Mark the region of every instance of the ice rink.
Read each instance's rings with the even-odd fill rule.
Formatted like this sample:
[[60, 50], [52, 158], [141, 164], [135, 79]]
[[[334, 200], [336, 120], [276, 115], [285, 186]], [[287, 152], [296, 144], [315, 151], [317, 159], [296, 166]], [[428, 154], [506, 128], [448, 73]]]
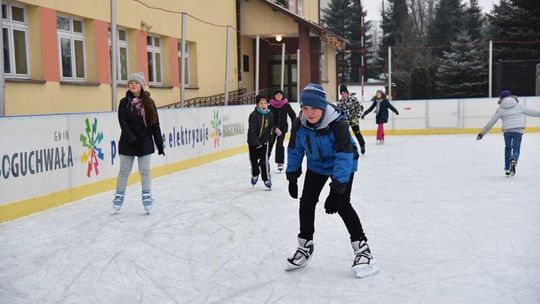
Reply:
[[[503, 172], [503, 139], [501, 134], [489, 134], [477, 143], [475, 134], [436, 136], [387, 136], [386, 145], [376, 146], [374, 137], [367, 137], [367, 153], [360, 158], [359, 170], [355, 176], [352, 199], [366, 232], [372, 252], [381, 270], [377, 276], [358, 280], [350, 270], [353, 254], [345, 226], [337, 215], [327, 215], [319, 203], [316, 217], [315, 252], [309, 266], [292, 272], [283, 271], [285, 259], [295, 251], [298, 228], [298, 202], [288, 196], [285, 174], [277, 174], [272, 160], [273, 191], [266, 191], [261, 182], [251, 188], [248, 155], [244, 154], [152, 180], [156, 207], [150, 216], [145, 216], [140, 199], [140, 184], [129, 186], [124, 208], [119, 215], [111, 215], [112, 191], [0, 225], [0, 304], [31, 303], [329, 303], [487, 303], [540, 303], [540, 134], [525, 134], [516, 176], [508, 179]], [[329, 190], [325, 189], [321, 197], [322, 204]]]

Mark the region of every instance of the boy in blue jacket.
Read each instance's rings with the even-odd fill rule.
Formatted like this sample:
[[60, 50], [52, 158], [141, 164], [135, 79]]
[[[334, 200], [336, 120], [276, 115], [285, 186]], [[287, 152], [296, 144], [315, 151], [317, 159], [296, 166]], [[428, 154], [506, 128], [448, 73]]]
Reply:
[[313, 236], [314, 230], [315, 208], [322, 190], [330, 177], [330, 193], [326, 200], [324, 206], [327, 214], [338, 213], [347, 227], [355, 256], [352, 269], [358, 277], [364, 277], [378, 273], [378, 269], [372, 256], [361, 224], [358, 216], [350, 202], [350, 197], [354, 174], [357, 169], [358, 154], [356, 145], [349, 132], [349, 128], [344, 113], [336, 107], [326, 101], [326, 95], [321, 85], [310, 83], [304, 88], [300, 98], [301, 114], [293, 123], [288, 149], [288, 161], [286, 173], [289, 184], [289, 193], [294, 199], [298, 198], [298, 192], [297, 179], [301, 176], [303, 157], [307, 156], [307, 169], [299, 208], [300, 226], [300, 232], [298, 236], [298, 248], [292, 257], [288, 258], [286, 270], [292, 270], [305, 266], [309, 260], [314, 250]]

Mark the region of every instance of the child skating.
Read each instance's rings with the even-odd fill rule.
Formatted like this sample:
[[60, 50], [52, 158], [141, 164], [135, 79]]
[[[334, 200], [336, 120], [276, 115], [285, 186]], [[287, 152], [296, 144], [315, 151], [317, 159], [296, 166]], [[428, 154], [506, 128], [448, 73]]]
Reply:
[[272, 185], [268, 161], [268, 142], [274, 127], [272, 114], [268, 108], [267, 99], [261, 95], [256, 95], [256, 107], [249, 117], [249, 123], [247, 137], [247, 141], [249, 148], [249, 155], [251, 167], [251, 183], [253, 187], [257, 182], [260, 173], [265, 186], [270, 190]]
[[499, 107], [492, 117], [478, 135], [476, 139], [481, 140], [485, 134], [486, 135], [496, 122], [500, 119], [502, 120], [502, 128], [505, 145], [504, 168], [506, 176], [514, 176], [516, 172], [516, 169], [519, 156], [523, 133], [523, 129], [525, 128], [525, 115], [540, 117], [540, 112], [528, 109], [519, 104], [517, 97], [513, 96], [510, 91], [506, 90], [502, 91], [498, 101]]
[[270, 101], [269, 108], [271, 111], [273, 116], [275, 129], [270, 139], [268, 153], [269, 151], [269, 158], [275, 142], [275, 162], [277, 163], [277, 167], [280, 172], [283, 170], [284, 162], [284, 141], [286, 134], [288, 131], [288, 122], [287, 115], [291, 119], [291, 123], [296, 118], [296, 114], [287, 100], [284, 96], [284, 92], [280, 90], [277, 90]]
[[351, 96], [346, 85], [340, 85], [340, 94], [341, 98], [337, 102], [338, 107], [346, 114], [347, 120], [348, 125], [352, 128], [354, 134], [360, 146], [361, 154], [365, 154], [365, 141], [361, 133], [359, 125], [359, 119], [361, 116], [363, 111], [363, 107], [357, 99], [356, 97]]
[[292, 198], [298, 198], [298, 190], [297, 179], [301, 176], [303, 157], [307, 157], [307, 168], [300, 203], [299, 213], [300, 221], [300, 232], [298, 236], [298, 246], [295, 252], [286, 262], [286, 270], [293, 270], [306, 266], [314, 251], [314, 230], [315, 208], [322, 190], [326, 183], [330, 178], [330, 195], [325, 199], [324, 207], [327, 214], [339, 214], [349, 232], [351, 244], [355, 255], [352, 268], [357, 277], [364, 277], [376, 274], [379, 270], [375, 263], [359, 218], [350, 202], [354, 173], [357, 169], [358, 154], [355, 143], [349, 132], [349, 127], [345, 119], [345, 115], [336, 107], [327, 102], [325, 93], [321, 85], [310, 83], [304, 89], [300, 98], [301, 114], [293, 123], [288, 149], [288, 160], [286, 172], [289, 183], [289, 193]]
[[388, 109], [392, 110], [397, 116], [400, 113], [390, 103], [387, 98], [383, 91], [378, 90], [375, 95], [372, 99], [372, 104], [364, 113], [361, 117], [361, 119], [364, 119], [366, 115], [375, 109], [377, 129], [376, 144], [384, 144], [384, 124], [388, 122], [389, 114]]

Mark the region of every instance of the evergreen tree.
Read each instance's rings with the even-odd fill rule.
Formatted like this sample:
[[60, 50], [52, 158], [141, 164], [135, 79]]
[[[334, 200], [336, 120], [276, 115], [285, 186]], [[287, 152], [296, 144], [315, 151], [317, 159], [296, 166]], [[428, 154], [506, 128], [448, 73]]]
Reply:
[[353, 0], [350, 11], [351, 15], [348, 31], [349, 37], [346, 37], [350, 40], [351, 58], [351, 72], [350, 79], [354, 82], [360, 82], [361, 53], [362, 49], [361, 40], [363, 32], [364, 38], [364, 70], [365, 80], [368, 77], [372, 77], [376, 74], [371, 71], [367, 63], [368, 61], [372, 61], [373, 55], [371, 51], [370, 51], [372, 43], [372, 37], [370, 33], [371, 23], [365, 19], [367, 13], [364, 9], [362, 13], [364, 17], [364, 28], [362, 32], [360, 1], [356, 0]]
[[497, 41], [506, 41], [521, 42], [516, 44], [505, 44], [501, 43], [494, 48], [494, 59], [512, 59], [516, 60], [531, 59], [540, 59], [540, 45], [536, 43], [525, 43], [528, 41], [540, 41], [540, 6], [538, 0], [501, 0], [499, 4], [495, 5], [491, 13], [488, 17], [490, 24], [489, 38]]
[[458, 33], [455, 41], [451, 41], [450, 51], [444, 51], [436, 72], [438, 90], [443, 95], [440, 97], [480, 97], [487, 95], [487, 66], [485, 58], [485, 51], [478, 48], [478, 40], [472, 41], [470, 36], [466, 30], [464, 30]]
[[[350, 8], [351, 0], [332, 0], [329, 4], [328, 8], [323, 9], [322, 23], [325, 28], [338, 35], [347, 39], [350, 26], [350, 21], [351, 15]], [[349, 81], [350, 71], [351, 70], [349, 61], [350, 55], [340, 50], [337, 55], [337, 66], [338, 80], [341, 84]]]
[[428, 39], [428, 45], [438, 47], [434, 49], [434, 54], [439, 57], [442, 55], [443, 51], [449, 51], [449, 42], [456, 39], [457, 35], [463, 27], [463, 19], [464, 12], [461, 0], [441, 0], [436, 8], [435, 18], [429, 27], [427, 41]]
[[283, 7], [288, 9], [289, 0], [275, 0], [274, 2], [279, 5]]
[[463, 19], [464, 28], [468, 31], [470, 35], [472, 40], [479, 40], [483, 38], [482, 34], [484, 25], [485, 18], [478, 4], [478, 0], [471, 0], [471, 6], [465, 9], [464, 16], [464, 21]]

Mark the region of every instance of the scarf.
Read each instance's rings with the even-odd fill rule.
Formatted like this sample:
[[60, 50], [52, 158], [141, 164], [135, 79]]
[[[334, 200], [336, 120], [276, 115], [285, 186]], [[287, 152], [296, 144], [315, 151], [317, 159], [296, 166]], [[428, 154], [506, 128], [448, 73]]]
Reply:
[[282, 107], [288, 103], [288, 102], [287, 98], [283, 98], [283, 99], [279, 101], [274, 99], [271, 99], [270, 101], [270, 105], [275, 108], [277, 109], [281, 109]]
[[142, 99], [134, 97], [134, 98], [131, 99], [131, 105], [137, 109], [138, 115], [140, 115], [142, 118], [145, 126], [147, 126], [145, 112]]
[[380, 106], [383, 100], [384, 99], [378, 99], [374, 100], [378, 103], [376, 103], [376, 113], [379, 113]]

